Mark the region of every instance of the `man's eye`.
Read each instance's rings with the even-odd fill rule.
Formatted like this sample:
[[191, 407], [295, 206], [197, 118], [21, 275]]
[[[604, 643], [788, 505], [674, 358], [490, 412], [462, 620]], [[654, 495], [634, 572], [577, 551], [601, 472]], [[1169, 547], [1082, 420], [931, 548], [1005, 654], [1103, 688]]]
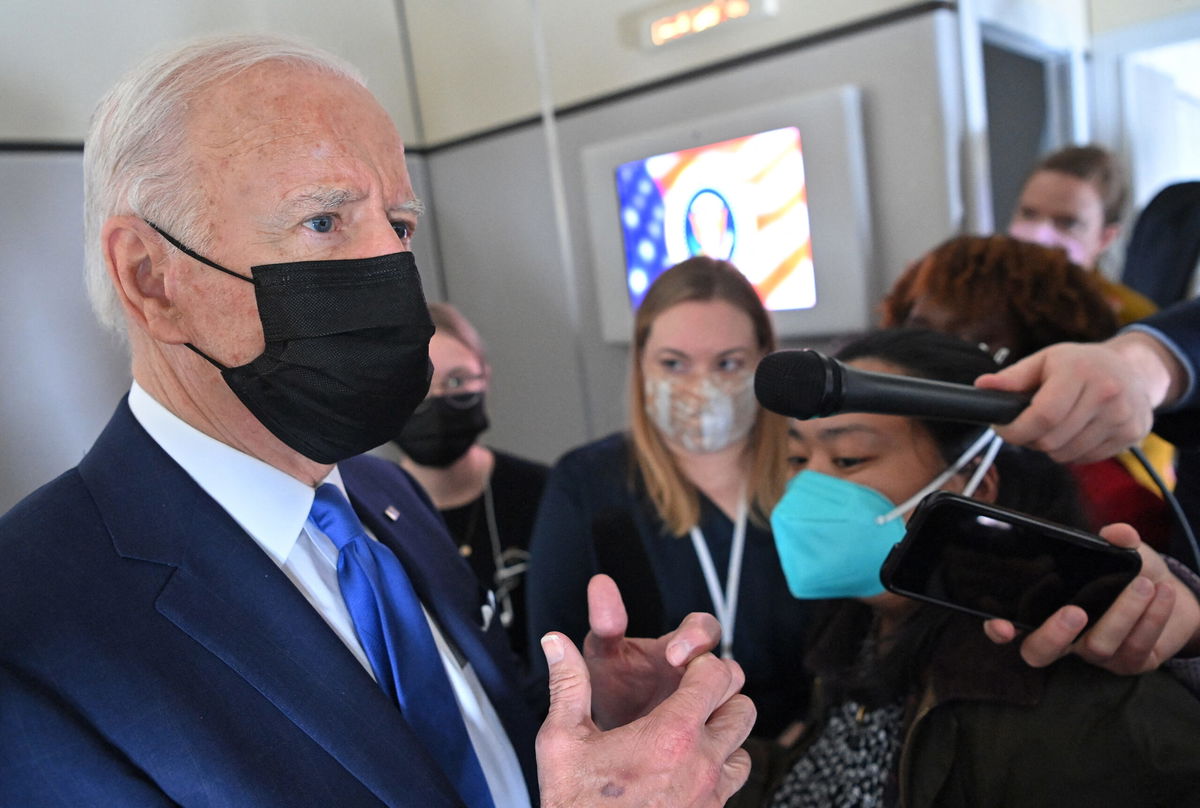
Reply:
[[407, 241], [412, 235], [408, 222], [398, 221], [392, 223], [392, 227], [398, 238], [402, 241]]
[[311, 218], [304, 223], [304, 225], [315, 232], [322, 233], [327, 233], [332, 231], [335, 224], [333, 215], [319, 215]]

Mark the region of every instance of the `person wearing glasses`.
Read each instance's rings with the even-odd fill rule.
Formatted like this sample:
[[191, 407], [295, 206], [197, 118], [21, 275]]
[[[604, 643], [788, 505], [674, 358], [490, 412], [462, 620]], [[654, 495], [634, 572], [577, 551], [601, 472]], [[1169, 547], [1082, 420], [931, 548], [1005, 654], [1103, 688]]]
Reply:
[[495, 592], [495, 617], [501, 621], [520, 660], [527, 663], [528, 653], [522, 580], [527, 566], [529, 537], [549, 468], [545, 465], [490, 448], [478, 441], [489, 424], [485, 403], [490, 374], [485, 345], [475, 328], [455, 307], [446, 303], [430, 303], [428, 309], [436, 330], [428, 345], [433, 374], [429, 391], [397, 438], [380, 452], [389, 455], [418, 481], [442, 516], [460, 551], [484, 587]]

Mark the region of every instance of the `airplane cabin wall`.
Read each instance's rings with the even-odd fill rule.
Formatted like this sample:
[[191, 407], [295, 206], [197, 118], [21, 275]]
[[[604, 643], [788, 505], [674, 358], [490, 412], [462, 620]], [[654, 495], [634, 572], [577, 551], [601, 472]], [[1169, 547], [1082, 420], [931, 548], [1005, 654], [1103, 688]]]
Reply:
[[[80, 458], [129, 381], [124, 350], [92, 324], [82, 288], [80, 147], [92, 106], [117, 75], [152, 48], [193, 35], [223, 31], [267, 31], [304, 37], [357, 64], [410, 145], [409, 167], [417, 193], [430, 205], [415, 246], [429, 298], [453, 300], [473, 318], [491, 345], [495, 368], [492, 444], [548, 461], [570, 446], [623, 424], [626, 349], [600, 341], [578, 150], [632, 128], [657, 126], [721, 104], [734, 106], [848, 82], [862, 88], [877, 293], [914, 256], [961, 225], [963, 189], [983, 181], [964, 169], [963, 89], [954, 18], [964, 3], [875, 0], [817, 3], [781, 0], [778, 18], [709, 33], [656, 53], [628, 48], [628, 20], [647, 3], [637, 0], [592, 4], [530, 0], [407, 2], [403, 0], [358, 0], [351, 16], [315, 0], [179, 0], [164, 5], [122, 0], [99, 4], [74, 0], [8, 0], [0, 36], [0, 183], [7, 191], [0, 222], [0, 368], [8, 390], [0, 406], [0, 511]], [[1081, 16], [1058, 22], [1059, 0], [974, 0], [981, 20], [1025, 26], [1044, 39], [1074, 43]], [[550, 159], [537, 113], [544, 99], [555, 108], [568, 213], [569, 271], [562, 271], [550, 194]], [[1117, 0], [1086, 0], [1092, 32], [1104, 33], [1175, 12], [1177, 0], [1131, 4]], [[544, 37], [551, 78], [541, 86], [532, 53], [535, 13]], [[579, 320], [567, 315], [568, 281], [579, 292]]]
[[[570, 273], [580, 298], [578, 332], [567, 306], [567, 288], [557, 246], [548, 167], [541, 126], [532, 124], [427, 153], [440, 240], [438, 246], [448, 298], [468, 316], [488, 341], [493, 373], [491, 441], [504, 448], [544, 460], [624, 425], [628, 347], [604, 343], [600, 329], [579, 153], [588, 145], [712, 113], [850, 83], [862, 89], [868, 185], [876, 247], [872, 263], [872, 296], [877, 299], [910, 260], [957, 229], [962, 215], [957, 159], [960, 137], [955, 32], [952, 12], [937, 9], [702, 74], [644, 92], [632, 93], [557, 117], [572, 252]], [[591, 423], [585, 423], [584, 395], [590, 404]], [[820, 153], [805, 153], [805, 161], [820, 161]]]

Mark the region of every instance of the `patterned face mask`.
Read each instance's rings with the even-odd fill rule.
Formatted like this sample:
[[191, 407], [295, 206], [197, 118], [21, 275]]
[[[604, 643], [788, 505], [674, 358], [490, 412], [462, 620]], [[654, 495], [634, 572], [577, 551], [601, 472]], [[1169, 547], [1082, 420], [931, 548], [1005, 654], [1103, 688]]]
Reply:
[[753, 390], [751, 373], [731, 379], [706, 376], [699, 380], [670, 377], [646, 378], [644, 385], [646, 414], [669, 440], [691, 452], [706, 453], [719, 451], [745, 438], [753, 427], [758, 409]]

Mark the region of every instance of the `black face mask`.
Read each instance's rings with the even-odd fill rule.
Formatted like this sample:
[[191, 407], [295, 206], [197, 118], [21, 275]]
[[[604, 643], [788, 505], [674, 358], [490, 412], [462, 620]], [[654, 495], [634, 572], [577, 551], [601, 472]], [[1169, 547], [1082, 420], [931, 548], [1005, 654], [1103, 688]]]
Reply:
[[461, 393], [429, 398], [414, 412], [394, 442], [416, 465], [443, 468], [450, 466], [464, 455], [488, 425], [482, 393]]
[[427, 392], [432, 372], [427, 346], [434, 329], [411, 252], [403, 252], [363, 259], [310, 261], [253, 266], [251, 279], [227, 269], [194, 252], [151, 224], [167, 241], [200, 262], [253, 284], [266, 344], [263, 353], [245, 365], [226, 368], [192, 345], [187, 346], [220, 369], [222, 377], [237, 397], [268, 430], [289, 447], [318, 463], [336, 463], [393, 439]]

